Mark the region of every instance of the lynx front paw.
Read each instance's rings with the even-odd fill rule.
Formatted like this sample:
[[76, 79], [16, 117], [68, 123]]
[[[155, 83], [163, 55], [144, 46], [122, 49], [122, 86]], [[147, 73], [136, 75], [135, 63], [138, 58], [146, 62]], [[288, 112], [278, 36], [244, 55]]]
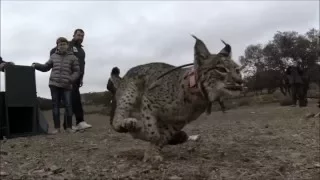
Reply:
[[127, 118], [123, 120], [122, 126], [123, 128], [128, 130], [130, 132], [138, 131], [140, 128], [139, 124], [137, 120], [138, 119], [132, 118]]

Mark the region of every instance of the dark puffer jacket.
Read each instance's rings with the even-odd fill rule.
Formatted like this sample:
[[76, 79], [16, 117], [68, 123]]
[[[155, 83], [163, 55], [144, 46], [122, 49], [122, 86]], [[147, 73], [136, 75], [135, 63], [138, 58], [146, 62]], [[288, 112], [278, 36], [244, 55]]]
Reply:
[[[83, 78], [85, 71], [85, 57], [86, 55], [82, 45], [77, 43], [73, 40], [69, 42], [69, 50], [73, 52], [73, 53], [78, 59], [78, 61], [80, 69], [80, 74], [79, 78], [75, 82], [76, 85], [79, 86]], [[57, 49], [55, 46], [50, 52], [50, 56], [54, 53], [55, 53]]]
[[52, 69], [49, 82], [49, 86], [54, 86], [63, 88], [68, 89], [72, 89], [72, 84], [74, 84], [78, 79], [80, 75], [80, 69], [78, 59], [72, 52], [69, 52], [65, 54], [62, 54], [57, 51], [51, 55], [49, 60], [44, 64], [34, 63], [35, 65], [35, 69], [40, 70], [38, 71], [46, 72]]

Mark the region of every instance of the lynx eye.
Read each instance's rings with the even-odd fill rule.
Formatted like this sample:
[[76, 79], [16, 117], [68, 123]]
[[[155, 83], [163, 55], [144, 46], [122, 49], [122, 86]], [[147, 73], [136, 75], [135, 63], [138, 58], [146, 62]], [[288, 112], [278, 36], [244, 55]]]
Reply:
[[236, 73], [239, 74], [240, 74], [240, 68], [236, 68]]
[[220, 71], [218, 72], [227, 73], [228, 72], [226, 68], [222, 67], [216, 67], [216, 70]]

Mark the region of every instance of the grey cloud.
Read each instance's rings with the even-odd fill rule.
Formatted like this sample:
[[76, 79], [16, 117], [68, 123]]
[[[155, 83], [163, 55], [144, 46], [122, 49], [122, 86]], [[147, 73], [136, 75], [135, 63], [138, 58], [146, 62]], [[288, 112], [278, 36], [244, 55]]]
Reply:
[[[232, 45], [233, 51], [233, 56], [235, 60], [242, 54], [246, 46], [253, 43], [262, 43], [270, 40], [276, 31], [291, 30], [303, 32], [312, 27], [319, 27], [319, 2], [295, 1], [261, 1], [257, 2], [251, 1], [243, 2], [201, 1], [203, 2], [187, 1], [149, 2], [145, 1], [125, 2], [98, 1], [90, 2], [86, 1], [68, 2], [49, 2], [42, 3], [32, 2], [1, 2], [2, 19], [1, 26], [1, 51], [4, 58], [13, 60], [18, 64], [28, 65], [34, 61], [45, 62], [49, 55], [49, 51], [53, 47], [58, 36], [65, 36], [71, 39], [74, 28], [83, 28], [86, 33], [84, 44], [87, 56], [86, 61], [86, 72], [82, 92], [95, 91], [100, 91], [104, 90], [111, 68], [117, 65], [121, 70], [121, 75], [133, 66], [154, 61], [166, 62], [176, 65], [192, 62], [194, 41], [190, 34], [194, 34], [205, 42], [211, 52], [216, 54], [223, 46], [220, 39], [224, 40]], [[49, 73], [43, 73], [37, 72], [37, 86], [39, 95], [49, 97], [48, 81]]]

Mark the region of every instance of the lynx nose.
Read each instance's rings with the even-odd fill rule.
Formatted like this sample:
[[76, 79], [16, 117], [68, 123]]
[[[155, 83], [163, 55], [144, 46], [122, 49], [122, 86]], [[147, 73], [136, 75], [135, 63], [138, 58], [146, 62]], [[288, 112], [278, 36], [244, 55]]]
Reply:
[[236, 78], [235, 81], [237, 84], [242, 85], [243, 85], [244, 81], [240, 78]]

